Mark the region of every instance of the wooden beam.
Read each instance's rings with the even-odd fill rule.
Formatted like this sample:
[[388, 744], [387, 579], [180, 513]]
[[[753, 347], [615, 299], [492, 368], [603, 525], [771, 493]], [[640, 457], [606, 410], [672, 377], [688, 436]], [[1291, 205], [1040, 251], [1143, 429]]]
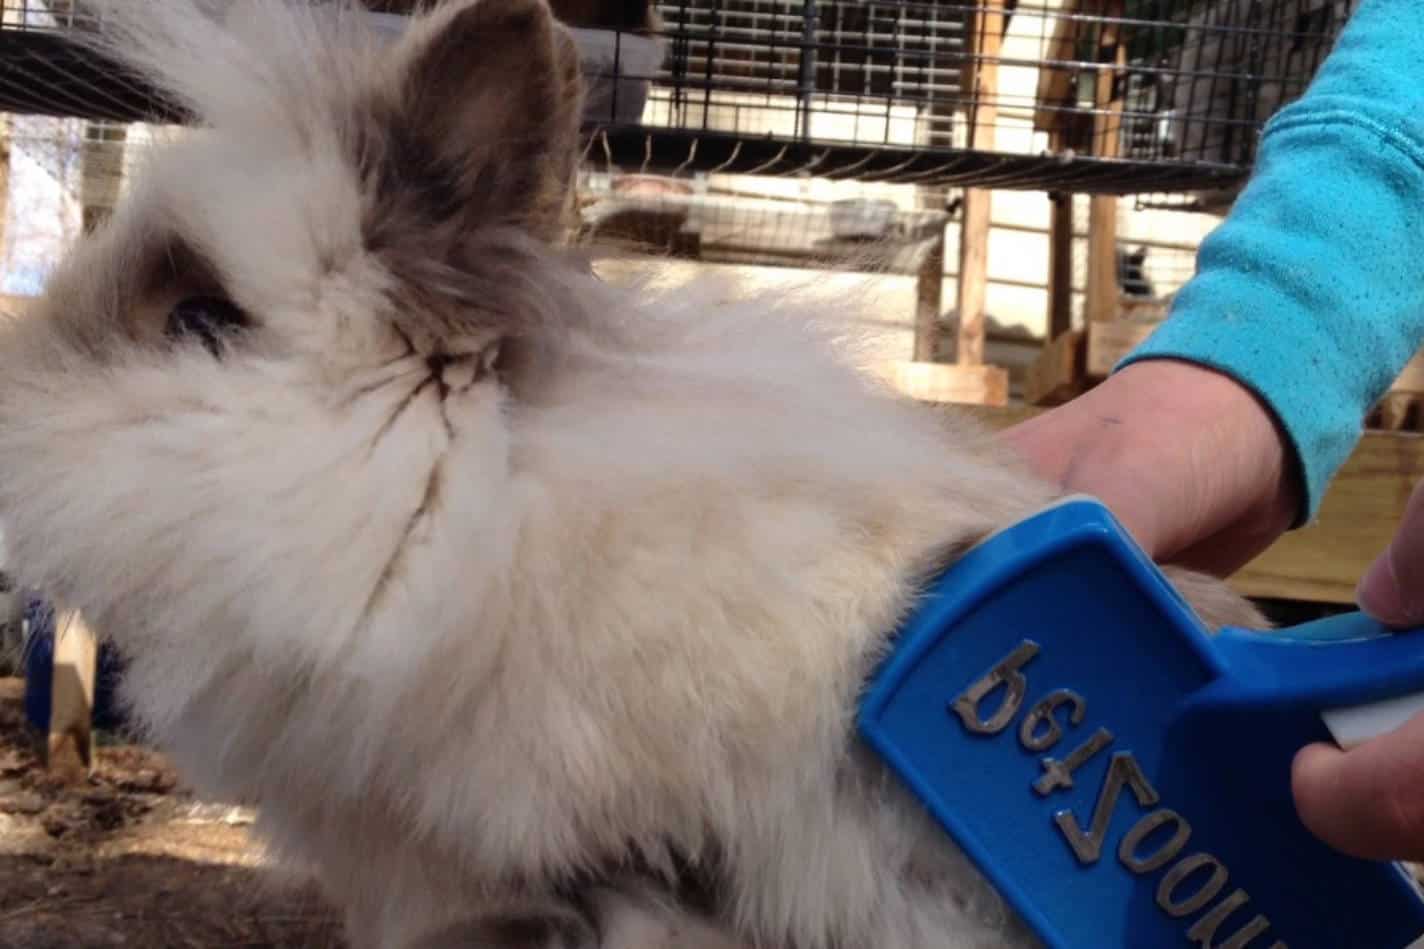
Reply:
[[938, 238], [925, 257], [918, 272], [916, 288], [916, 308], [914, 338], [914, 359], [919, 362], [933, 362], [939, 349], [938, 343], [941, 331], [940, 317], [942, 309], [945, 249], [944, 232], [942, 228]]
[[87, 775], [93, 767], [92, 727], [95, 683], [97, 672], [97, 640], [78, 612], [73, 610], [58, 610], [56, 614], [51, 685], [51, 704], [49, 726], [44, 750], [46, 767], [56, 775], [71, 778]]
[[890, 384], [904, 395], [924, 402], [975, 405], [1002, 406], [1008, 403], [1008, 372], [1001, 368], [983, 365], [973, 366], [925, 362], [896, 362], [885, 367], [885, 374]]
[[1090, 200], [1090, 231], [1085, 311], [1087, 322], [1111, 321], [1117, 317], [1118, 289], [1116, 275], [1117, 222], [1116, 218], [1117, 198], [1110, 196], [1091, 196]]
[[1027, 370], [1024, 382], [1024, 399], [1034, 405], [1050, 405], [1065, 402], [1079, 394], [1086, 386], [1084, 365], [1086, 334], [1081, 330], [1069, 330], [1056, 336]]
[[[989, 189], [970, 188], [965, 191], [959, 248], [959, 268], [956, 292], [958, 323], [957, 363], [962, 366], [980, 366], [984, 360], [985, 314], [992, 193]], [[979, 10], [973, 19], [973, 90], [968, 147], [988, 152], [994, 148], [999, 88], [999, 68], [1005, 25], [1003, 7], [987, 6]]]
[[985, 312], [988, 276], [988, 251], [991, 217], [991, 192], [986, 189], [967, 189], [964, 195], [960, 242], [960, 260], [956, 291], [958, 322], [957, 362], [963, 366], [981, 365], [984, 360], [985, 330]]
[[1119, 361], [1149, 336], [1157, 328], [1157, 324], [1133, 322], [1122, 320], [1088, 322], [1084, 371], [1089, 382], [1096, 382], [1106, 378]]

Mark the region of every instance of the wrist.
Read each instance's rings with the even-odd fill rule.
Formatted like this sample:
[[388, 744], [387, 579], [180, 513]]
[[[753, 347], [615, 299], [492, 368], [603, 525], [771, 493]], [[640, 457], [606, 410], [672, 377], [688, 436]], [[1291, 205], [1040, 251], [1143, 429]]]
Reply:
[[1012, 429], [1005, 435], [1041, 476], [1065, 488], [1095, 494], [1108, 504], [1151, 555], [1162, 560], [1193, 559], [1193, 545], [1221, 536], [1220, 546], [1236, 548], [1216, 551], [1211, 559], [1235, 569], [1295, 522], [1300, 506], [1300, 482], [1290, 444], [1269, 408], [1245, 386], [1223, 373], [1184, 361], [1153, 358], [1129, 365], [1080, 397]]

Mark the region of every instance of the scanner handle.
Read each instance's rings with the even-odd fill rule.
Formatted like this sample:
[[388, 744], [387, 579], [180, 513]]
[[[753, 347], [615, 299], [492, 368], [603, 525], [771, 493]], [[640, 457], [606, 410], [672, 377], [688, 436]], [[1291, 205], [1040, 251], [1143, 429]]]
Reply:
[[1390, 629], [1356, 610], [1327, 618], [1271, 631], [1224, 628], [1214, 644], [1231, 672], [1229, 678], [1235, 688], [1252, 697], [1248, 701], [1274, 705], [1299, 704], [1317, 707], [1325, 724], [1340, 747], [1348, 749], [1395, 729], [1424, 708], [1424, 628], [1400, 631]]

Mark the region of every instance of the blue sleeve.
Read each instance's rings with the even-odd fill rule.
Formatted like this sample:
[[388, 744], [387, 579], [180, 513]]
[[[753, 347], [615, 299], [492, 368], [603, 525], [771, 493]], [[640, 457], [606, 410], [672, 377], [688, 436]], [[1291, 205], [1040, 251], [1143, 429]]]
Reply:
[[1304, 96], [1276, 113], [1263, 130], [1253, 174], [1229, 214], [1199, 247], [1196, 275], [1179, 291], [1167, 320], [1116, 368], [1151, 358], [1180, 358], [1224, 372], [1254, 392], [1273, 411], [1294, 453], [1305, 497], [1295, 527], [1313, 520], [1326, 487], [1357, 445], [1364, 417], [1424, 342], [1424, 4], [1417, 0], [1363, 0]]

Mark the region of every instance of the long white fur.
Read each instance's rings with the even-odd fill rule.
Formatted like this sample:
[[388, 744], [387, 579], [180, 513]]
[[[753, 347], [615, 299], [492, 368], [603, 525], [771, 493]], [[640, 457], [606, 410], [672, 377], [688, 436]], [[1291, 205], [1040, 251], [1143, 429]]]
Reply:
[[[831, 343], [825, 316], [784, 301], [727, 303], [713, 285], [637, 294], [550, 266], [567, 330], [551, 377], [526, 399], [487, 381], [442, 399], [431, 388], [401, 409], [429, 372], [387, 333], [389, 277], [362, 246], [358, 226], [368, 197], [326, 127], [344, 100], [401, 75], [403, 62], [451, 13], [443, 7], [390, 50], [364, 37], [354, 21], [268, 0], [247, 0], [216, 18], [181, 0], [106, 3], [117, 49], [199, 110], [207, 129], [156, 160], [127, 209], [60, 270], [47, 301], [0, 344], [0, 507], [21, 579], [78, 605], [131, 659], [125, 694], [146, 727], [202, 791], [257, 803], [273, 853], [313, 869], [346, 909], [355, 946], [399, 947], [522, 898], [521, 882], [552, 881], [633, 853], [659, 868], [715, 845], [727, 871], [726, 915], [705, 921], [607, 882], [597, 937], [605, 949], [718, 946], [908, 949], [1033, 944], [967, 862], [852, 737], [857, 693], [938, 553], [1013, 521], [1056, 495], [993, 448], [988, 434], [959, 418], [908, 404], [867, 381]], [[101, 361], [71, 347], [62, 308], [105, 300], [103, 273], [155, 216], [175, 226], [218, 261], [233, 298], [264, 323], [253, 344], [216, 363], [196, 347], [178, 352], [117, 339]]]

